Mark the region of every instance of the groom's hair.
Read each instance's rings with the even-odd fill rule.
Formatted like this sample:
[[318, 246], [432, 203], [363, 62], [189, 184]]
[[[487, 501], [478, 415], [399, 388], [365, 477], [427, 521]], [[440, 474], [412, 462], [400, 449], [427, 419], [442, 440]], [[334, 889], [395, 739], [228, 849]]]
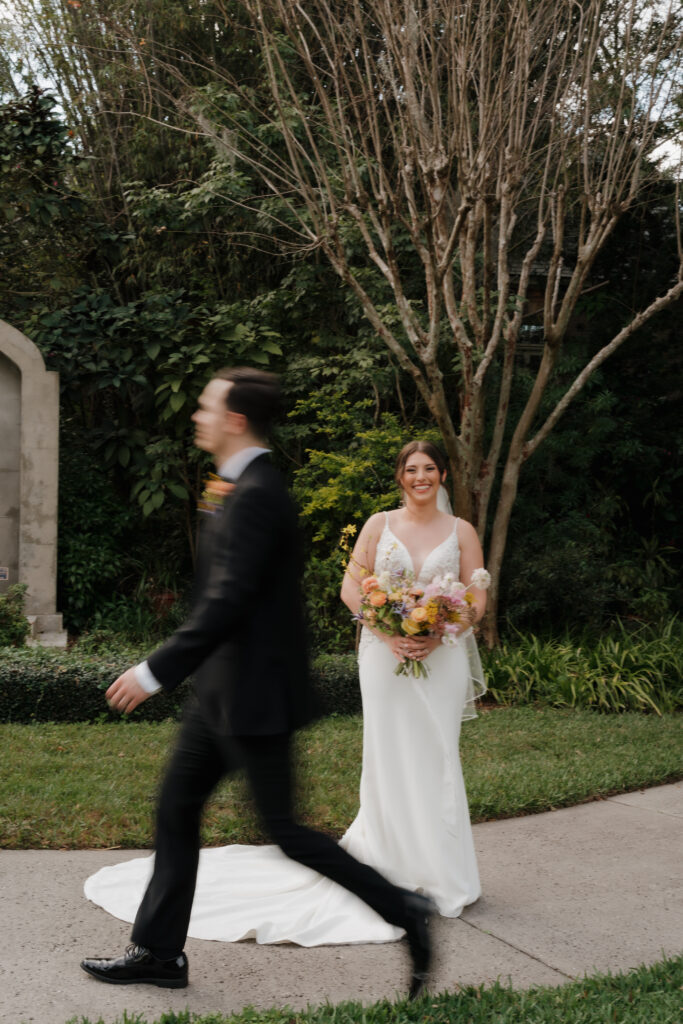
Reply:
[[407, 461], [411, 456], [417, 452], [423, 453], [434, 462], [438, 469], [440, 474], [447, 470], [447, 465], [445, 457], [438, 447], [429, 441], [418, 441], [417, 440], [408, 443], [402, 448], [397, 457], [395, 468], [395, 480], [400, 489], [401, 485], [401, 478], [403, 475]]
[[264, 439], [269, 435], [271, 425], [281, 412], [281, 390], [278, 375], [259, 369], [246, 367], [223, 368], [214, 375], [218, 379], [229, 381], [232, 385], [227, 394], [226, 401], [227, 408], [231, 411], [245, 416], [251, 431], [255, 436]]

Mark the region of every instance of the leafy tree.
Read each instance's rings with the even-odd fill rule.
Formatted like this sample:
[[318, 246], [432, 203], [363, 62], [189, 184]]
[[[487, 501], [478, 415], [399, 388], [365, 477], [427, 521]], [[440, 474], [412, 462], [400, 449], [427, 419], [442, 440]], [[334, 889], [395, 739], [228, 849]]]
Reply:
[[[203, 64], [214, 80], [203, 89], [195, 87], [175, 54], [160, 48], [150, 66], [177, 83], [168, 94], [213, 137], [229, 159], [259, 177], [275, 199], [269, 216], [295, 247], [319, 249], [355, 296], [379, 337], [414, 384], [440, 430], [449, 457], [457, 508], [485, 531], [494, 481], [501, 479], [491, 533], [489, 563], [494, 579], [489, 601], [488, 638], [494, 641], [499, 577], [521, 470], [595, 371], [623, 342], [683, 292], [683, 270], [674, 250], [662, 289], [649, 303], [633, 312], [584, 364], [544, 417], [540, 412], [575, 310], [598, 256], [619, 221], [657, 172], [650, 158], [672, 127], [680, 76], [680, 16], [647, 0], [590, 1], [560, 7], [552, 0], [455, 4], [441, 0], [379, 0], [341, 5], [325, 0], [289, 4], [279, 0], [245, 0], [221, 6], [220, 33], [238, 23], [240, 8], [249, 16], [268, 88], [238, 79], [229, 60]], [[515, 423], [509, 421], [518, 343], [538, 267], [543, 283], [543, 348], [533, 385]]]
[[55, 112], [55, 98], [34, 86], [26, 95], [0, 105], [0, 306], [5, 316], [19, 315], [38, 300], [42, 302], [57, 301], [59, 294], [72, 287], [83, 269], [83, 201], [72, 189], [70, 180], [78, 159], [72, 147], [69, 132]]
[[[49, 113], [62, 140], [60, 189], [73, 200], [70, 216], [33, 227], [35, 276], [27, 266], [15, 284], [38, 280], [35, 296], [6, 296], [14, 321], [36, 339], [62, 377], [66, 456], [88, 447], [123, 506], [132, 494], [140, 543], [162, 534], [170, 567], [194, 536], [194, 501], [203, 466], [189, 446], [188, 415], [205, 372], [232, 361], [260, 362], [282, 371], [292, 414], [276, 438], [276, 455], [292, 474], [307, 523], [313, 571], [308, 578], [317, 618], [336, 603], [338, 530], [355, 514], [392, 501], [390, 444], [437, 424], [449, 448], [460, 509], [495, 541], [491, 510], [505, 506], [505, 460], [520, 482], [507, 555], [499, 574], [501, 604], [520, 626], [563, 616], [562, 567], [571, 567], [591, 622], [614, 610], [633, 612], [634, 573], [655, 573], [649, 593], [673, 604], [667, 568], [679, 543], [668, 522], [674, 476], [665, 454], [671, 379], [678, 366], [671, 350], [676, 320], [662, 312], [606, 370], [596, 364], [624, 339], [677, 273], [674, 183], [657, 175], [649, 156], [675, 121], [661, 91], [649, 113], [645, 78], [664, 89], [678, 74], [677, 20], [659, 18], [662, 6], [640, 3], [641, 21], [618, 20], [624, 0], [602, 5], [594, 41], [584, 31], [598, 7], [590, 2], [559, 10], [543, 1], [511, 26], [518, 4], [457, 5], [380, 3], [329, 5], [340, 32], [311, 16], [322, 6], [264, 3], [262, 28], [279, 32], [270, 49], [258, 46], [246, 3], [153, 3], [133, 9], [115, 0], [69, 5], [57, 0], [15, 0], [26, 52], [9, 77], [33, 73], [56, 84], [65, 121]], [[119, 540], [132, 559], [119, 570], [129, 591], [159, 545], [133, 551], [125, 530]], [[410, 40], [379, 28], [391, 13], [418, 18]], [[358, 36], [359, 24], [368, 28], [358, 48], [366, 69], [334, 58]], [[452, 243], [442, 276], [431, 274], [445, 235]], [[354, 152], [337, 147], [333, 129], [343, 118]], [[443, 32], [423, 32], [430, 11], [444, 11]], [[319, 89], [300, 45], [313, 44]], [[413, 117], [424, 119], [411, 154], [408, 134]], [[560, 432], [539, 433], [559, 412], [566, 416]], [[615, 29], [599, 51], [593, 45], [610, 19]], [[482, 75], [470, 73], [472, 48], [484, 62]], [[529, 430], [520, 450], [517, 429], [525, 416]], [[304, 172], [304, 193], [285, 175]], [[562, 551], [540, 574], [540, 556]], [[438, 171], [439, 139], [448, 159]], [[464, 60], [445, 61], [452, 45]], [[344, 627], [331, 616], [328, 635]]]

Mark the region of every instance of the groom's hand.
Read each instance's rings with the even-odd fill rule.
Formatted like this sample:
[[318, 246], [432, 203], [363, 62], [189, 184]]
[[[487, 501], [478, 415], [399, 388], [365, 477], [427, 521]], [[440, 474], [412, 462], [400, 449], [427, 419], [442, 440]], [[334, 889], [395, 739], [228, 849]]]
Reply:
[[134, 668], [130, 668], [119, 677], [108, 689], [105, 694], [106, 699], [112, 709], [128, 714], [151, 695], [141, 687], [137, 679]]

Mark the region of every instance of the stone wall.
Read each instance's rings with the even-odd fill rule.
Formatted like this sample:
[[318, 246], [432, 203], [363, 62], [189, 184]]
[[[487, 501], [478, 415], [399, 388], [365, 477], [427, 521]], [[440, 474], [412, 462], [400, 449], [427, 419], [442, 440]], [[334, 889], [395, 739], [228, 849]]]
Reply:
[[20, 458], [21, 452], [21, 375], [18, 367], [0, 353], [0, 566], [8, 571], [8, 580], [4, 579], [4, 573], [0, 573], [0, 593], [4, 593], [9, 585], [18, 581], [19, 563]]
[[37, 632], [61, 632], [61, 617], [56, 615], [57, 525], [59, 416], [59, 382], [57, 373], [46, 370], [41, 354], [32, 341], [4, 321], [0, 321], [0, 566], [9, 570], [9, 579], [0, 583], [3, 589], [13, 582], [26, 583], [27, 589], [26, 608]]

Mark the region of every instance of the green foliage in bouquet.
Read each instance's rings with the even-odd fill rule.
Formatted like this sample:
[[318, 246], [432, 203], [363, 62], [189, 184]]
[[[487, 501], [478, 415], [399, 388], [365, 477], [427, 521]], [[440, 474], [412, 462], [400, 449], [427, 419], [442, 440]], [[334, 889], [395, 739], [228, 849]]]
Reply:
[[30, 631], [30, 626], [24, 611], [24, 601], [27, 588], [25, 584], [13, 584], [8, 589], [5, 595], [0, 596], [0, 647], [20, 647], [24, 645], [27, 636]]

